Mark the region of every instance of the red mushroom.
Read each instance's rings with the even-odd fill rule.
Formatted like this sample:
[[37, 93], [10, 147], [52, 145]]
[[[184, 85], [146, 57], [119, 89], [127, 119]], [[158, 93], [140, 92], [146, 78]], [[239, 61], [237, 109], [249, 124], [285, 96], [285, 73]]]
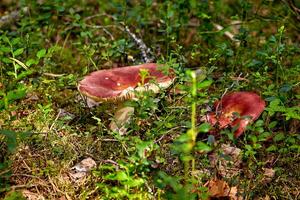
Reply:
[[216, 101], [214, 105], [215, 111], [207, 115], [207, 119], [209, 123], [213, 126], [217, 124], [220, 129], [225, 128], [228, 126], [237, 128], [233, 135], [237, 138], [245, 131], [247, 125], [257, 119], [263, 111], [265, 107], [265, 102], [260, 96], [253, 92], [234, 92], [224, 96], [220, 101]]
[[[159, 65], [152, 63], [149, 63], [141, 65], [117, 68], [112, 69], [100, 70], [92, 73], [79, 82], [78, 89], [82, 94], [98, 102], [109, 101], [118, 101], [134, 97], [135, 92], [140, 92], [150, 90], [156, 93], [160, 91], [160, 89], [164, 89], [170, 86], [173, 82], [175, 77], [173, 71], [174, 70], [169, 70], [170, 73], [166, 75], [159, 69]], [[110, 127], [112, 131], [119, 132], [120, 135], [125, 134], [126, 130], [125, 126], [130, 120], [131, 115], [134, 113], [134, 108], [130, 107], [121, 107], [115, 114], [114, 120], [111, 122]], [[145, 77], [142, 76], [143, 71], [147, 71]]]
[[[105, 70], [100, 70], [92, 73], [79, 82], [78, 88], [81, 93], [89, 97], [98, 102], [113, 100], [125, 99], [130, 98], [134, 96], [134, 91], [138, 91], [151, 90], [157, 93], [161, 88], [163, 89], [169, 87], [172, 83], [174, 79], [174, 75], [166, 75], [158, 69], [159, 65], [151, 63], [144, 64], [135, 66], [124, 67]], [[144, 81], [143, 81], [140, 74], [141, 70], [147, 70], [149, 75]], [[143, 85], [139, 85], [142, 81], [144, 82]], [[149, 81], [154, 79], [154, 83]]]

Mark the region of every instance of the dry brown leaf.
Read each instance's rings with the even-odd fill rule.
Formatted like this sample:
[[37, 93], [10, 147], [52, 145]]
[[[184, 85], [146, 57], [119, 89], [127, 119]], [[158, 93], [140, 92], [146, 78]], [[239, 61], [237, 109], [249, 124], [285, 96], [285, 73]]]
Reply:
[[42, 195], [35, 193], [32, 192], [28, 190], [22, 190], [21, 192], [24, 197], [28, 200], [45, 200], [45, 199]]
[[275, 170], [271, 168], [263, 168], [264, 171], [263, 176], [264, 174], [263, 180], [262, 178], [263, 183], [267, 183], [271, 182], [271, 181], [273, 178], [275, 174]]
[[88, 175], [92, 168], [96, 167], [96, 162], [91, 158], [87, 158], [78, 163], [74, 166], [71, 168], [71, 172], [69, 174], [72, 179], [73, 180], [77, 182], [77, 181], [81, 181]]
[[203, 186], [208, 187], [209, 197], [212, 198], [222, 198], [226, 197], [232, 200], [241, 200], [242, 198], [237, 195], [238, 192], [237, 187], [230, 187], [227, 182], [217, 179], [213, 179], [209, 181]]
[[114, 119], [110, 124], [110, 129], [115, 132], [117, 132], [121, 135], [125, 135], [127, 130], [126, 126], [129, 122], [130, 123], [131, 118], [134, 113], [134, 108], [129, 106], [127, 106], [118, 110], [115, 114]]

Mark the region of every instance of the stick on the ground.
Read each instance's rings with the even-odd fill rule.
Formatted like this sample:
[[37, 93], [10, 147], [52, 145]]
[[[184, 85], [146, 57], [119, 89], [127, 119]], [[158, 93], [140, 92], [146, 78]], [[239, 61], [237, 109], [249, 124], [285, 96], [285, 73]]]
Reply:
[[[240, 44], [239, 40], [235, 39], [233, 34], [231, 32], [227, 31], [225, 31], [224, 34], [225, 36], [235, 43], [236, 46], [239, 46]], [[213, 24], [214, 26], [218, 31], [222, 31], [224, 28], [224, 27], [218, 24], [213, 23], [215, 24]]]
[[131, 32], [129, 28], [126, 25], [124, 31], [127, 32], [133, 40], [134, 40], [142, 54], [142, 56], [143, 60], [147, 63], [153, 62], [154, 58], [149, 56], [151, 53], [151, 51], [142, 40], [143, 39], [139, 39], [135, 34]]

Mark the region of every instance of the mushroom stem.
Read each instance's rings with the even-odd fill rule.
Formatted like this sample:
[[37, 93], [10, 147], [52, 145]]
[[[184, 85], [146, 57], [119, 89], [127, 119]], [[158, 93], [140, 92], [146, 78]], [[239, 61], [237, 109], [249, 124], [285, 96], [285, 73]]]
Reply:
[[124, 103], [119, 103], [118, 107], [111, 122], [109, 126], [111, 130], [111, 131], [119, 133], [121, 135], [125, 135], [127, 131], [127, 127], [126, 126], [131, 122], [132, 116], [134, 113], [134, 107], [124, 105]]

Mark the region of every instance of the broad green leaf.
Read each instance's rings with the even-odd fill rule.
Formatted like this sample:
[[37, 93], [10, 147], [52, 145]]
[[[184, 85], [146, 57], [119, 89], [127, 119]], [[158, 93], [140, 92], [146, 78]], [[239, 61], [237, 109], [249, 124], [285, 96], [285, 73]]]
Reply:
[[274, 145], [272, 145], [266, 149], [266, 151], [271, 152], [273, 152], [277, 150], [277, 147]]
[[3, 46], [1, 48], [0, 46], [0, 51], [4, 53], [8, 53], [12, 50], [10, 49], [12, 48]]
[[275, 142], [282, 141], [285, 137], [286, 136], [282, 133], [278, 133], [278, 135], [277, 133], [273, 139]]
[[6, 57], [3, 57], [2, 59], [2, 63], [3, 62], [7, 64], [14, 62], [10, 59]]
[[20, 43], [21, 39], [22, 38], [17, 37], [17, 38], [12, 39], [11, 43], [12, 45], [13, 46], [14, 46]]
[[14, 54], [12, 55], [17, 56], [23, 53], [24, 52], [24, 48], [20, 48], [16, 50], [12, 53]]
[[10, 42], [7, 36], [3, 36], [2, 38], [4, 42], [8, 43], [9, 45], [10, 43]]
[[34, 59], [28, 59], [30, 60], [26, 61], [26, 65], [29, 67], [33, 64], [38, 64], [38, 61]]
[[37, 52], [37, 56], [39, 59], [44, 57], [46, 53], [46, 49], [41, 49], [41, 50]]
[[200, 125], [199, 128], [199, 132], [201, 132], [205, 133], [209, 132], [210, 128], [211, 130], [211, 125], [208, 123], [204, 123]]
[[144, 179], [140, 178], [132, 178], [126, 182], [126, 186], [127, 185], [131, 187], [136, 187], [142, 185], [144, 183]]
[[20, 80], [32, 74], [34, 72], [30, 70], [25, 70], [27, 71], [22, 71], [22, 72], [18, 74], [17, 79], [18, 80]]
[[211, 80], [205, 80], [197, 84], [197, 88], [200, 89], [208, 87], [212, 84], [213, 81]]
[[208, 145], [205, 143], [200, 141], [196, 143], [195, 149], [202, 152], [208, 152], [212, 150], [212, 148]]
[[274, 128], [277, 124], [279, 122], [275, 121], [272, 121], [268, 126], [269, 130], [270, 129]]

